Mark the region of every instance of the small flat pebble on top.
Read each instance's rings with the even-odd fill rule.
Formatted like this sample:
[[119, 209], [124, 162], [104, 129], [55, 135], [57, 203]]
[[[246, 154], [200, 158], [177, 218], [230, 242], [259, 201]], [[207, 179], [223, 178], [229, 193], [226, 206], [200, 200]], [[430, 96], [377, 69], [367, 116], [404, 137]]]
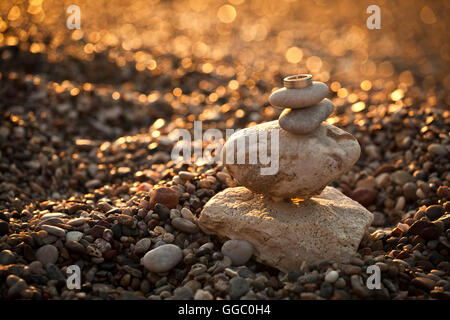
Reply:
[[330, 116], [334, 109], [332, 102], [328, 99], [324, 99], [316, 105], [310, 107], [299, 109], [285, 109], [281, 114], [279, 118], [279, 123], [280, 127], [289, 132], [296, 134], [306, 134], [313, 131], [320, 126], [320, 124]]
[[221, 251], [224, 255], [229, 257], [231, 259], [234, 266], [238, 266], [243, 265], [250, 259], [253, 254], [254, 249], [252, 244], [250, 242], [243, 240], [228, 240], [223, 244]]
[[276, 107], [283, 108], [289, 108], [294, 109], [303, 108], [316, 105], [317, 104], [328, 95], [329, 90], [327, 85], [321, 82], [313, 81], [312, 85], [304, 88], [298, 88], [292, 89], [282, 88], [275, 91], [269, 96], [269, 101], [271, 105]]

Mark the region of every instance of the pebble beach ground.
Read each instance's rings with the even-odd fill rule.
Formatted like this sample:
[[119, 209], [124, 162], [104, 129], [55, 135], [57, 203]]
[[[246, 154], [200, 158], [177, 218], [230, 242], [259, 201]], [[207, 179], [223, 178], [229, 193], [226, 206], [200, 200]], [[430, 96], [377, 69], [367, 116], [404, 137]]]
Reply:
[[[382, 3], [382, 29], [369, 31], [365, 26], [366, 6], [345, 0], [336, 4], [322, 2], [254, 1], [205, 2], [199, 1], [80, 1], [82, 20], [81, 30], [67, 30], [65, 7], [59, 1], [32, 1], [28, 2], [1, 1], [0, 8], [0, 299], [198, 299], [450, 299], [450, 96], [448, 2]], [[222, 165], [175, 163], [169, 158], [174, 144], [173, 133], [176, 128], [192, 130], [194, 121], [201, 120], [204, 128], [239, 128], [277, 119], [281, 111], [271, 107], [267, 99], [273, 88], [280, 87], [283, 75], [308, 72], [331, 87], [330, 98], [338, 109], [328, 121], [354, 134], [362, 148], [361, 158], [350, 171], [332, 185], [373, 212], [375, 220], [362, 241], [356, 256], [347, 265], [329, 261], [318, 264], [303, 264], [302, 269], [284, 273], [249, 259], [246, 243], [229, 243], [201, 232], [196, 223], [204, 204], [219, 191], [236, 184]], [[79, 265], [83, 279], [80, 290], [69, 290], [66, 285], [68, 266]], [[381, 289], [371, 291], [365, 286], [371, 264], [381, 269]], [[147, 251], [158, 248], [151, 256], [140, 262]]]

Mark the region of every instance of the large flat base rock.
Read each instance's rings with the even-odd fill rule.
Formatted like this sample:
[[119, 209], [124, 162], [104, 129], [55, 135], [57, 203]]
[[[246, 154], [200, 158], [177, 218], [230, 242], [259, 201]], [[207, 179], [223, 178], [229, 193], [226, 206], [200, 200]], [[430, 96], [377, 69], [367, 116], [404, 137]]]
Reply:
[[217, 235], [222, 238], [247, 240], [255, 246], [255, 256], [258, 261], [283, 271], [298, 270], [303, 262], [317, 262], [328, 260], [339, 262], [345, 262], [355, 253], [364, 234], [372, 222], [374, 215], [358, 203], [352, 200], [333, 187], [326, 187], [320, 195], [301, 202], [275, 202], [263, 196], [252, 192], [244, 187], [227, 188], [211, 198], [205, 206], [199, 218], [199, 226], [205, 233]]

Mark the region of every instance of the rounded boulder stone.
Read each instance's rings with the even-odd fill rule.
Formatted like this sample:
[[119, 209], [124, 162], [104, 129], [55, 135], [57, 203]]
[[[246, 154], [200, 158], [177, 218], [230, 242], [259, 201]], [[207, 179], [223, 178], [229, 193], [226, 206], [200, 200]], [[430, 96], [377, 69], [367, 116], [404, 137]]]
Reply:
[[142, 259], [142, 263], [146, 269], [152, 272], [158, 273], [162, 273], [166, 272], [170, 270], [174, 267], [182, 260], [183, 256], [181, 249], [177, 246], [172, 244], [165, 244], [153, 249], [146, 253]]
[[284, 108], [297, 109], [314, 106], [319, 103], [322, 99], [326, 98], [329, 92], [328, 86], [321, 82], [313, 81], [312, 85], [304, 88], [293, 88], [295, 89], [282, 88], [275, 91], [269, 96], [269, 101], [272, 106], [280, 108]]
[[[273, 121], [246, 128], [235, 133], [228, 139], [223, 148], [225, 166], [230, 174], [242, 185], [254, 192], [274, 198], [299, 198], [306, 199], [319, 194], [327, 185], [349, 171], [360, 155], [360, 147], [358, 141], [349, 133], [328, 123], [322, 123], [318, 129], [308, 135], [296, 135], [280, 128], [278, 121]], [[252, 135], [267, 138], [261, 142], [252, 144], [247, 142], [255, 138], [250, 139]], [[268, 161], [264, 163], [260, 161], [262, 153], [267, 155]], [[244, 149], [237, 147], [243, 140], [246, 144]], [[244, 159], [243, 163], [239, 163], [240, 157]]]
[[309, 133], [313, 131], [319, 127], [321, 123], [329, 117], [333, 113], [334, 109], [333, 103], [328, 99], [324, 99], [320, 102], [314, 106], [301, 109], [285, 109], [281, 114], [279, 118], [279, 123], [280, 127], [289, 132], [300, 135]]

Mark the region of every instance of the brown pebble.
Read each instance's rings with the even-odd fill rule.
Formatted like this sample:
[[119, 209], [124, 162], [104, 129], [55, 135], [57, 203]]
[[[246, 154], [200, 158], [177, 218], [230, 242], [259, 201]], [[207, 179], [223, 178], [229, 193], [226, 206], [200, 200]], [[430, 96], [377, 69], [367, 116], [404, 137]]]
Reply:
[[158, 203], [160, 203], [164, 205], [170, 209], [175, 209], [178, 204], [179, 197], [177, 192], [174, 190], [170, 188], [166, 187], [159, 187], [161, 188], [153, 189], [153, 190], [150, 197], [150, 209], [154, 210], [154, 206]]
[[378, 193], [376, 190], [370, 189], [357, 189], [352, 193], [351, 198], [359, 203], [364, 206], [367, 207], [374, 203], [377, 197]]
[[415, 286], [427, 291], [433, 290], [435, 283], [436, 282], [431, 279], [423, 277], [416, 277], [410, 282]]
[[102, 238], [103, 236], [104, 230], [107, 228], [104, 226], [96, 224], [90, 231], [89, 234], [95, 238]]

